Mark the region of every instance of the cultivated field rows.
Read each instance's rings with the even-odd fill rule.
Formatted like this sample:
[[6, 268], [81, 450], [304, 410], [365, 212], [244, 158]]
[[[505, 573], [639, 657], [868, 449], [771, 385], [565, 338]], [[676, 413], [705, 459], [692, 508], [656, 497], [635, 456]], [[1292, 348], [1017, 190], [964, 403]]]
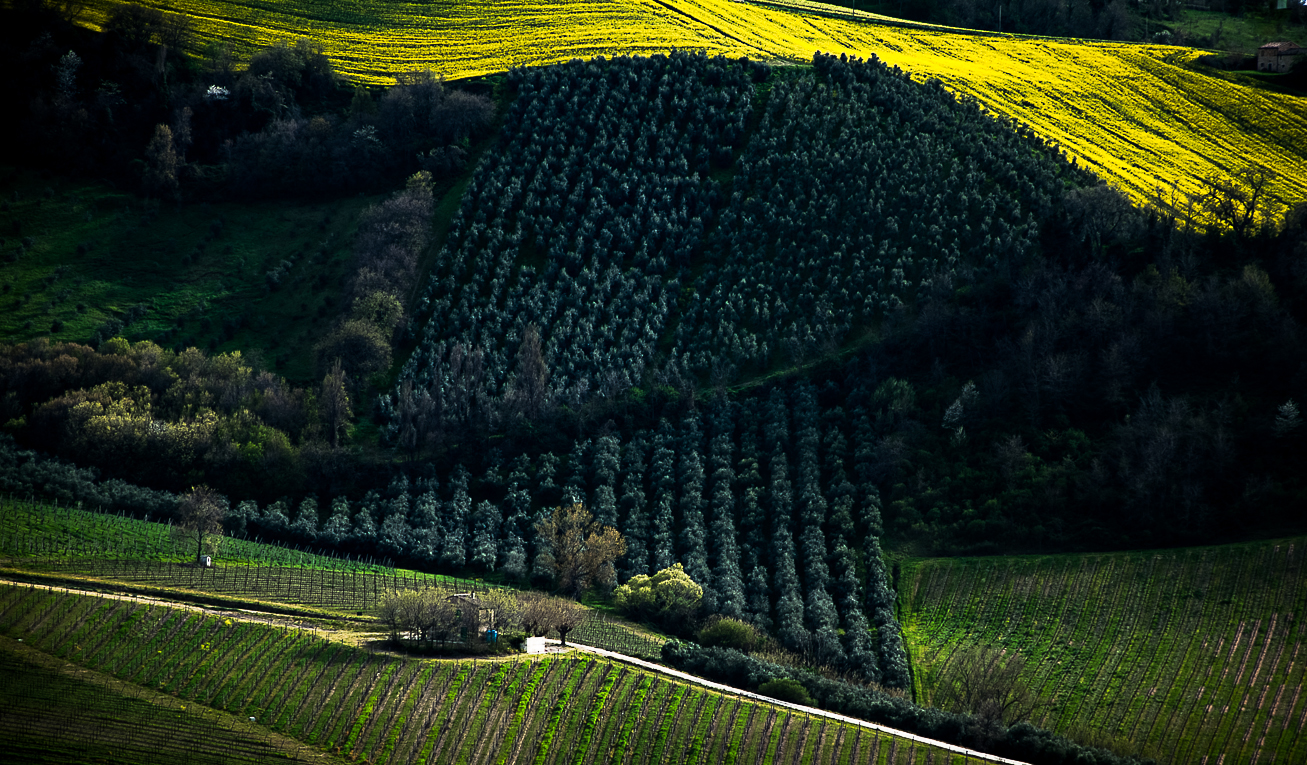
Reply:
[[[1193, 63], [1203, 53], [1186, 48], [981, 34], [957, 34], [807, 13], [726, 0], [616, 0], [604, 3], [538, 3], [509, 0], [471, 4], [378, 4], [360, 0], [271, 5], [247, 0], [155, 0], [146, 3], [192, 16], [200, 43], [223, 40], [243, 55], [276, 40], [307, 36], [321, 42], [345, 75], [363, 82], [388, 83], [399, 72], [425, 68], [450, 78], [484, 75], [517, 66], [536, 66], [599, 55], [652, 54], [678, 48], [754, 58], [810, 60], [815, 52], [879, 57], [922, 78], [936, 77], [956, 92], [977, 96], [990, 110], [1028, 124], [1140, 202], [1174, 182], [1184, 192], [1199, 191], [1201, 177], [1233, 174], [1255, 163], [1280, 173], [1270, 192], [1276, 209], [1307, 198], [1307, 99], [1239, 85], [1203, 73]], [[92, 0], [87, 22], [101, 24], [117, 0]]]
[[[144, 587], [303, 606], [351, 614], [372, 612], [390, 591], [432, 588], [463, 592], [498, 586], [475, 580], [451, 577], [308, 553], [242, 539], [224, 538], [215, 568], [202, 568], [178, 563], [194, 553], [167, 536], [167, 525], [64, 507], [31, 504], [10, 499], [0, 502], [0, 555], [20, 559], [25, 570], [96, 579]], [[656, 660], [666, 639], [628, 622], [596, 612], [571, 634], [576, 641], [629, 655]]]
[[928, 702], [952, 655], [971, 645], [993, 646], [1018, 653], [1028, 660], [1025, 677], [1043, 703], [1033, 718], [1040, 726], [1096, 739], [1167, 762], [1297, 762], [1307, 756], [1307, 698], [1301, 695], [1306, 660], [1299, 621], [1307, 604], [1303, 565], [1304, 539], [1230, 546], [1138, 553], [922, 561], [904, 567], [904, 631], [913, 652], [917, 697]]
[[956, 763], [971, 761], [925, 745], [668, 680], [653, 673], [617, 663], [567, 655], [492, 661], [426, 661], [382, 655], [320, 639], [311, 633], [121, 600], [59, 593], [19, 585], [0, 587], [0, 632], [53, 655], [180, 698], [255, 719], [260, 726], [352, 759], [380, 763], [627, 763], [643, 765], [667, 761], [743, 763], [799, 762]]
[[79, 763], [93, 762], [146, 763], [251, 763], [332, 761], [317, 752], [240, 720], [190, 704], [127, 684], [34, 651], [15, 640], [0, 637], [0, 737], [4, 742], [6, 762]]

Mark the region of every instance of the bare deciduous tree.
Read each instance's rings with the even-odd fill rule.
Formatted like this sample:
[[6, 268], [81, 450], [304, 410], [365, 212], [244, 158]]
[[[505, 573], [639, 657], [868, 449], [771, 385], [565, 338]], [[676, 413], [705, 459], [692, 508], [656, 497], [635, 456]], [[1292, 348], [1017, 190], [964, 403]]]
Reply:
[[195, 544], [196, 550], [195, 561], [198, 562], [202, 557], [207, 544], [211, 549], [222, 532], [222, 523], [228, 512], [229, 505], [226, 497], [201, 484], [184, 495], [179, 505], [177, 522], [173, 527], [173, 533], [186, 542]]
[[324, 429], [328, 434], [332, 446], [338, 446], [340, 435], [347, 425], [352, 414], [346, 386], [345, 374], [340, 359], [336, 357], [330, 370], [323, 380], [319, 396], [320, 413]]
[[562, 645], [566, 645], [566, 636], [583, 623], [585, 616], [585, 609], [574, 601], [545, 595], [541, 593], [524, 593], [520, 599], [521, 605], [520, 619], [524, 629], [530, 635], [543, 636], [552, 631], [558, 631]]
[[518, 350], [516, 373], [508, 393], [509, 405], [510, 410], [530, 422], [535, 420], [548, 408], [549, 388], [548, 383], [549, 371], [545, 362], [539, 330], [536, 325], [532, 324], [527, 327]]
[[165, 124], [159, 124], [146, 150], [146, 167], [143, 179], [147, 192], [169, 198], [176, 197], [178, 190], [177, 170], [179, 162], [174, 143], [172, 128]]
[[988, 738], [1000, 732], [1003, 725], [1011, 725], [1029, 718], [1038, 706], [1038, 700], [1031, 688], [1021, 677], [1026, 665], [1025, 658], [1018, 654], [983, 646], [975, 646], [957, 652], [945, 668], [934, 696], [935, 703], [942, 708], [972, 714], [976, 719], [975, 728], [970, 732], [979, 738]]
[[1258, 167], [1250, 167], [1229, 177], [1213, 176], [1202, 180], [1206, 188], [1198, 204], [1222, 230], [1231, 230], [1237, 240], [1242, 241], [1252, 232], [1260, 215], [1265, 215], [1264, 207], [1270, 184], [1276, 179], [1275, 171]]

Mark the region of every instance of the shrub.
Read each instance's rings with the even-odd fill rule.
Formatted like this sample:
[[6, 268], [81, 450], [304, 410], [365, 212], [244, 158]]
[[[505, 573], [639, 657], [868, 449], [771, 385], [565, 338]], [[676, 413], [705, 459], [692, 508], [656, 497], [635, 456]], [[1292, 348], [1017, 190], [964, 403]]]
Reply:
[[761, 643], [763, 638], [752, 625], [734, 618], [721, 617], [712, 619], [698, 634], [699, 642], [706, 646], [717, 646], [731, 648], [742, 651], [750, 651]]
[[777, 678], [761, 684], [758, 688], [758, 692], [764, 695], [784, 701], [810, 706], [815, 706], [815, 702], [801, 683], [790, 678]]

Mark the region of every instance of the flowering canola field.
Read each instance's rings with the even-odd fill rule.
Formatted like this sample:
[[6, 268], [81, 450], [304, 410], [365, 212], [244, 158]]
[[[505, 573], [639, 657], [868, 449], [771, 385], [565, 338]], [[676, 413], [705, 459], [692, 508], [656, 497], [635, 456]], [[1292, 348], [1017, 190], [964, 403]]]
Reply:
[[[1140, 202], [1148, 200], [1157, 188], [1176, 184], [1182, 192], [1199, 192], [1202, 178], [1231, 175], [1255, 165], [1277, 172], [1268, 200], [1276, 212], [1307, 197], [1307, 100], [1207, 77], [1194, 63], [1200, 52], [1177, 47], [964, 33], [851, 19], [725, 0], [482, 0], [424, 3], [353, 0], [143, 0], [147, 4], [191, 16], [200, 44], [224, 40], [239, 54], [272, 42], [305, 35], [322, 43], [342, 73], [360, 82], [389, 83], [397, 73], [424, 67], [452, 79], [600, 55], [651, 54], [677, 48], [772, 60], [809, 60], [814, 52], [878, 57], [923, 79], [937, 78], [954, 91], [974, 96], [993, 112], [1022, 121]], [[90, 24], [102, 23], [117, 0], [91, 0]]]

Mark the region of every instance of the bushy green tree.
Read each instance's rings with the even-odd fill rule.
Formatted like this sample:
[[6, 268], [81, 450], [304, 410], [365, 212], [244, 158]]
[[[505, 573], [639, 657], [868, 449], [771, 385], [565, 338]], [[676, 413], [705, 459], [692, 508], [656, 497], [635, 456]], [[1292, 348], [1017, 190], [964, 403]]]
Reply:
[[703, 588], [691, 579], [679, 562], [651, 576], [637, 575], [616, 589], [613, 600], [619, 609], [638, 618], [658, 620], [667, 623], [687, 617], [697, 609], [703, 596]]

